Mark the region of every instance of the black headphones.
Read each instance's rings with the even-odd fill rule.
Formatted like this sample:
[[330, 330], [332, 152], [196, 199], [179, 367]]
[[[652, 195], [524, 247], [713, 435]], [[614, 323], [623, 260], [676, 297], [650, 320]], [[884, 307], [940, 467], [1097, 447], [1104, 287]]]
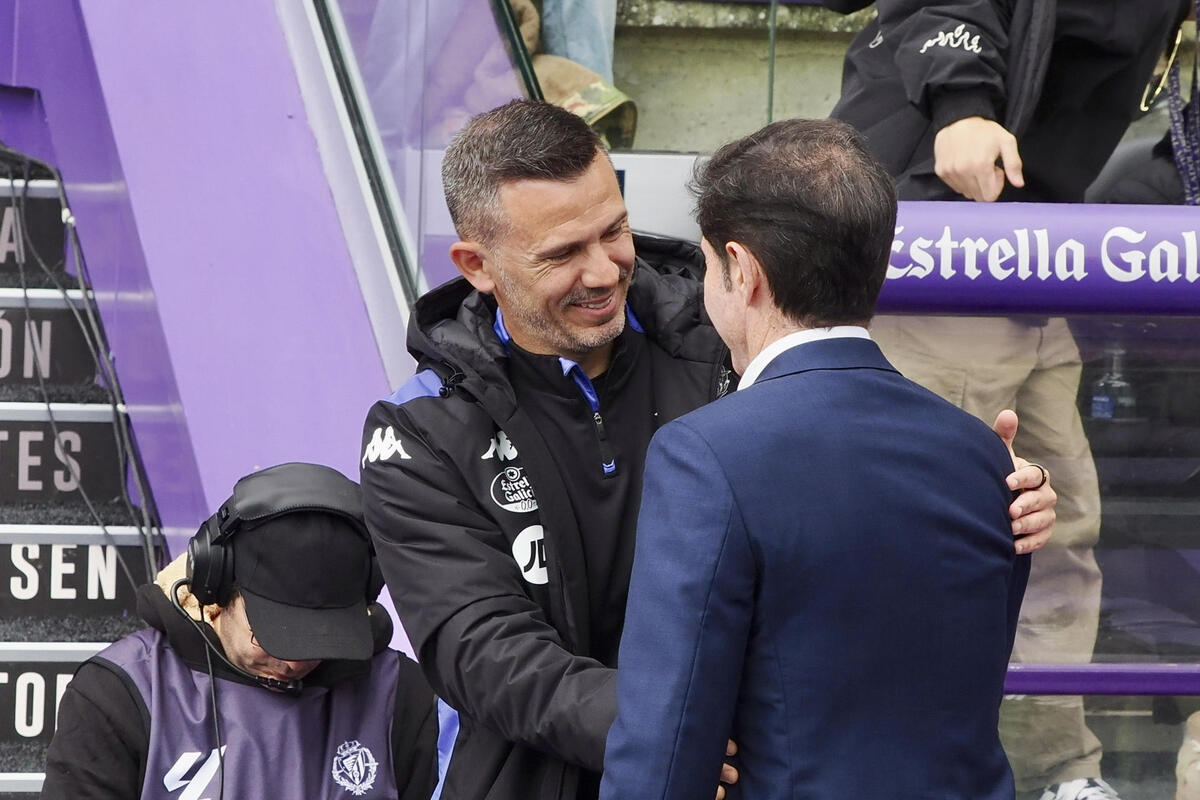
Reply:
[[[255, 526], [273, 518], [296, 512], [311, 511], [330, 513], [343, 517], [371, 545], [371, 540], [363, 518], [361, 493], [358, 485], [333, 468], [315, 464], [292, 462], [271, 467], [244, 477], [237, 482], [232, 495], [216, 512], [203, 523], [189, 542], [187, 553], [187, 580], [192, 594], [201, 605], [227, 605], [233, 593], [234, 559], [229, 541], [241, 528]], [[366, 599], [369, 606], [375, 599], [384, 585], [372, 545], [371, 569]]]

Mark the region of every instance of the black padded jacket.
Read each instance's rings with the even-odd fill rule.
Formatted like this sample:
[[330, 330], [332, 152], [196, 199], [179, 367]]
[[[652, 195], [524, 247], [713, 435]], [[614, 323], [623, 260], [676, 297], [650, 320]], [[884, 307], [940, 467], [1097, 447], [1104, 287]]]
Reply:
[[[594, 796], [608, 729], [615, 715], [615, 665], [602, 663], [589, 652], [591, 618], [578, 520], [590, 510], [573, 506], [538, 420], [519, 405], [507, 371], [508, 354], [493, 328], [495, 307], [460, 278], [421, 297], [410, 323], [409, 348], [418, 361], [418, 373], [391, 397], [373, 405], [366, 420], [361, 464], [366, 516], [393, 600], [424, 670], [438, 695], [458, 713], [460, 725], [442, 795], [447, 800], [579, 800]], [[638, 262], [627, 301], [645, 332], [661, 424], [721, 395], [729, 386], [728, 353], [702, 310], [698, 249], [638, 238]]]

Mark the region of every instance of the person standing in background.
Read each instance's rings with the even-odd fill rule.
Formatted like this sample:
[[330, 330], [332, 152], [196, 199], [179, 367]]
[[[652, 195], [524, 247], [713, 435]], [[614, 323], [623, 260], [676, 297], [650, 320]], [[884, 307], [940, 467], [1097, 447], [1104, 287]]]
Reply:
[[[1190, 0], [966, 0], [954, 3], [878, 0], [878, 15], [854, 39], [846, 55], [841, 96], [831, 115], [855, 125], [894, 178], [901, 200], [1080, 202], [1137, 113], [1157, 58], [1187, 13]], [[1090, 662], [1098, 625], [1101, 577], [1093, 552], [1100, 528], [1100, 499], [1095, 469], [1076, 403], [1081, 367], [1079, 353], [1064, 318], [879, 317], [872, 323], [872, 336], [902, 373], [985, 420], [1005, 406], [1016, 409], [1022, 421], [1016, 449], [1050, 468], [1060, 497], [1055, 539], [1035, 557], [1012, 658], [1017, 661], [1067, 663]], [[1040, 792], [1042, 800], [1103, 800], [1117, 795], [1100, 777], [1101, 744], [1085, 724], [1081, 697], [1031, 697], [1007, 700], [1001, 716], [1001, 735], [1011, 759], [1019, 793]], [[825, 0], [828, 7], [843, 12], [868, 5], [857, 0]]]

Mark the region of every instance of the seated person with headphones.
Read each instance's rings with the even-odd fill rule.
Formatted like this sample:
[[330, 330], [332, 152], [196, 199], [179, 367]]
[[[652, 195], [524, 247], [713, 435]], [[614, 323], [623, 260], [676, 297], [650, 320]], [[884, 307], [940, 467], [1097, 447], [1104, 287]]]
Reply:
[[43, 798], [306, 798], [381, 797], [421, 800], [431, 797], [437, 778], [437, 715], [435, 698], [415, 663], [387, 647], [392, 627], [385, 609], [373, 602], [383, 585], [363, 522], [359, 486], [331, 468], [291, 462], [263, 470], [238, 480], [232, 495], [190, 540], [186, 560], [178, 558], [138, 592], [138, 614], [150, 627], [127, 636], [79, 666], [61, 701], [56, 732], [49, 747]]

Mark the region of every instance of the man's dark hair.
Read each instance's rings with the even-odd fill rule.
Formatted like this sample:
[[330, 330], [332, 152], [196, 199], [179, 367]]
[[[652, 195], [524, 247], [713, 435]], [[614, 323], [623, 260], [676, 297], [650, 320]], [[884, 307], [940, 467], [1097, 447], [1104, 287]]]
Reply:
[[885, 277], [894, 234], [897, 206], [894, 185], [881, 164], [868, 153], [855, 129], [840, 121], [795, 119], [775, 122], [753, 134], [723, 146], [708, 161], [698, 165], [691, 187], [697, 198], [697, 218], [704, 237], [721, 258], [727, 287], [730, 273], [724, 246], [731, 240], [745, 245], [760, 261], [777, 307], [793, 321], [810, 328], [870, 320]]
[[557, 106], [539, 101], [515, 100], [495, 109], [473, 117], [453, 139], [446, 150], [442, 166], [443, 189], [452, 219], [460, 237], [490, 244], [503, 234], [506, 223], [499, 202], [499, 190], [504, 183], [528, 179], [569, 180], [582, 175], [604, 149], [602, 139], [581, 118]]

